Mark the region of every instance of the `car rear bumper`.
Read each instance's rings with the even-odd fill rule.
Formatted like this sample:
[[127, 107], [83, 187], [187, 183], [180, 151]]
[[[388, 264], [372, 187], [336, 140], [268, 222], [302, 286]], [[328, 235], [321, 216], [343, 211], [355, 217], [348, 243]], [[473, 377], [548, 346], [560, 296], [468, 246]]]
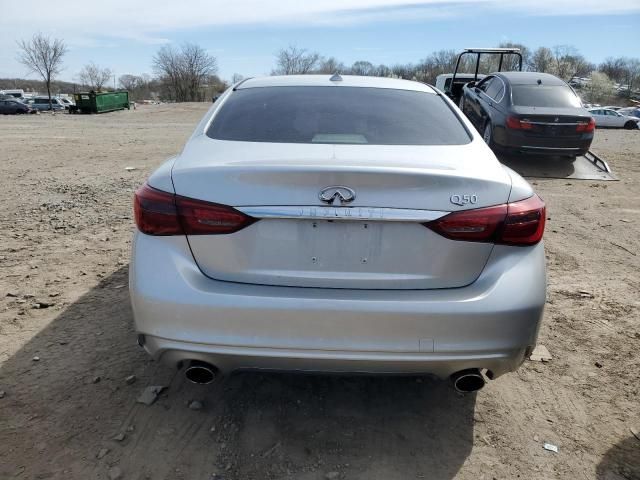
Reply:
[[256, 368], [313, 371], [378, 373], [431, 373], [444, 378], [465, 368], [487, 368], [495, 377], [518, 368], [527, 350], [535, 344], [545, 302], [545, 265], [543, 244], [525, 248], [496, 246], [483, 272], [475, 282], [467, 287], [438, 290], [358, 290], [278, 287], [221, 282], [204, 276], [197, 268], [184, 237], [153, 237], [137, 233], [134, 238], [130, 277], [130, 291], [137, 331], [144, 336], [144, 347], [153, 357], [171, 365], [193, 359], [207, 361], [224, 372]]
[[593, 134], [584, 134], [580, 136], [562, 137], [546, 137], [529, 135], [525, 133], [502, 128], [496, 130], [494, 137], [494, 141], [498, 147], [504, 149], [544, 155], [584, 155], [589, 149], [593, 139]]

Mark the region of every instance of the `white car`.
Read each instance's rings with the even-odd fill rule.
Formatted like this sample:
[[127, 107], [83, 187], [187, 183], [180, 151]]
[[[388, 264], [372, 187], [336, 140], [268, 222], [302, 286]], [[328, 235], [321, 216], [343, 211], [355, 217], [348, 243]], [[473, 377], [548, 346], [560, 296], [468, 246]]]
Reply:
[[130, 292], [139, 343], [155, 358], [185, 370], [188, 379], [201, 384], [212, 381], [216, 373], [244, 369], [433, 374], [451, 379], [460, 391], [474, 391], [484, 386], [484, 377], [493, 378], [518, 368], [534, 348], [545, 302], [545, 258], [542, 240], [546, 207], [527, 182], [499, 162], [472, 125], [447, 97], [425, 84], [396, 79], [348, 76], [304, 75], [246, 79], [225, 92], [204, 117], [180, 154], [163, 164], [135, 194], [134, 207], [137, 230], [134, 236], [130, 269]]
[[57, 100], [61, 101], [67, 111], [68, 109], [69, 111], [70, 107], [75, 106], [75, 103], [71, 98], [63, 96], [61, 96], [57, 98], [59, 99]]
[[638, 118], [640, 119], [640, 107], [635, 106], [637, 107], [628, 107], [620, 109], [618, 112], [624, 115], [633, 117]]
[[620, 128], [631, 129], [638, 129], [639, 127], [640, 118], [625, 115], [611, 109], [605, 108], [594, 108], [589, 110], [596, 123], [596, 127]]

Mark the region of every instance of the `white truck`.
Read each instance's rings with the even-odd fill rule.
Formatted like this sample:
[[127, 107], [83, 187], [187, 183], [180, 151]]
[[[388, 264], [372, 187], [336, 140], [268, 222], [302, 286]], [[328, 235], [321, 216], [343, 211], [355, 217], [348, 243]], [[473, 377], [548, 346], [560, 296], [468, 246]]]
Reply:
[[24, 98], [24, 90], [22, 89], [3, 89], [5, 90], [0, 90], [0, 94], [4, 95], [8, 95], [12, 96], [16, 98]]

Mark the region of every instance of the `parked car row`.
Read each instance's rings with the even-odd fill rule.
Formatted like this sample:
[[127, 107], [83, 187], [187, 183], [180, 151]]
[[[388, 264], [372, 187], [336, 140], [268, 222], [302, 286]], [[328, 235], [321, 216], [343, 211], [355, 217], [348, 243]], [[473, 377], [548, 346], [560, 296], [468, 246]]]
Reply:
[[[594, 108], [589, 110], [590, 113], [594, 119], [597, 127], [615, 128], [636, 129], [640, 128], [639, 121], [640, 123], [640, 116], [633, 116], [622, 112], [622, 109], [616, 111], [610, 108]], [[636, 115], [640, 115], [639, 111]]]
[[58, 111], [69, 110], [74, 104], [71, 100], [65, 97], [52, 97], [50, 101], [49, 96], [36, 96], [28, 98], [19, 98], [13, 95], [5, 94], [0, 95], [0, 113], [5, 114], [31, 113], [41, 111], [50, 111], [48, 110]]

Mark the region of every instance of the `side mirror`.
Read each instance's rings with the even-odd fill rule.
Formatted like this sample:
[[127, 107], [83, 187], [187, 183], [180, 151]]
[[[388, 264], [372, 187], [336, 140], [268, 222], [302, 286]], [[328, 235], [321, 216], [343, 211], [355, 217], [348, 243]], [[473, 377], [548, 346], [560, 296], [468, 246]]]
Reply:
[[471, 88], [475, 87], [476, 83], [475, 81], [470, 81], [472, 82], [469, 82], [465, 85], [469, 88]]

